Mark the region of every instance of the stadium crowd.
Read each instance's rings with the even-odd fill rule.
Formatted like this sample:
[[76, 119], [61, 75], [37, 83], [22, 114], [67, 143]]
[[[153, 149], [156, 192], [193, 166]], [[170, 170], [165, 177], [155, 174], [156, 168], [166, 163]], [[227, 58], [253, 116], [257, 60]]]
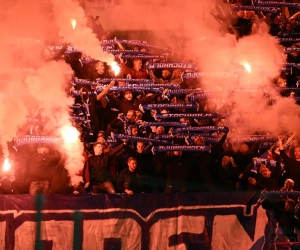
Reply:
[[[297, 195], [283, 195], [287, 192], [300, 190], [300, 144], [294, 132], [278, 136], [270, 142], [270, 136], [259, 131], [251, 137], [241, 140], [231, 140], [226, 137], [231, 128], [222, 114], [230, 114], [232, 107], [227, 104], [220, 105], [216, 100], [208, 102], [206, 97], [199, 98], [201, 79], [196, 77], [183, 77], [195, 72], [193, 66], [198, 63], [184, 53], [186, 44], [172, 52], [162, 47], [151, 46], [145, 41], [116, 39], [112, 32], [106, 32], [101, 23], [100, 17], [88, 16], [88, 25], [96, 35], [102, 50], [115, 55], [115, 61], [120, 67], [120, 72], [115, 72], [113, 67], [102, 61], [87, 57], [79, 51], [68, 50], [69, 45], [64, 46], [58, 51], [49, 51], [47, 60], [63, 60], [71, 66], [74, 72], [73, 87], [70, 83], [70, 95], [74, 96], [74, 104], [70, 111], [73, 124], [81, 133], [81, 140], [84, 144], [82, 170], [78, 174], [82, 179], [82, 183], [76, 187], [70, 186], [70, 179], [64, 165], [67, 158], [59, 152], [55, 144], [32, 144], [20, 145], [16, 151], [14, 141], [10, 143], [10, 157], [14, 167], [10, 174], [2, 173], [0, 193], [7, 194], [75, 194], [124, 193], [131, 195], [138, 193], [167, 192], [220, 192], [255, 191], [262, 194], [273, 190], [282, 191], [281, 195], [263, 196], [262, 205], [266, 210], [269, 221], [265, 231], [266, 236], [265, 249], [272, 249], [276, 228], [275, 224], [279, 223], [285, 236], [298, 238], [299, 234]], [[276, 13], [241, 9], [247, 1], [236, 0], [231, 3], [236, 12], [229, 26], [224, 20], [224, 28], [239, 39], [256, 33], [261, 22], [269, 25], [271, 35], [277, 37], [284, 49], [293, 48], [287, 55], [287, 62], [296, 66], [289, 66], [273, 79], [273, 87], [283, 87], [282, 95], [295, 98], [299, 97], [300, 69], [299, 40], [290, 38], [300, 37], [300, 11], [296, 12], [286, 7], [279, 8]], [[42, 124], [30, 124], [28, 128], [27, 135], [45, 135]], [[216, 11], [213, 15], [219, 22], [223, 22], [222, 12]]]
[[[70, 92], [75, 98], [72, 114], [73, 123], [81, 132], [81, 138], [85, 146], [84, 156], [85, 162], [79, 175], [83, 177], [82, 185], [78, 187], [68, 187], [69, 180], [64, 165], [65, 158], [55, 150], [55, 146], [44, 144], [19, 146], [18, 151], [12, 150], [11, 156], [14, 162], [14, 174], [12, 178], [6, 176], [2, 178], [1, 193], [8, 193], [94, 193], [122, 193], [133, 194], [139, 192], [195, 192], [265, 190], [278, 190], [282, 188], [299, 190], [300, 186], [299, 172], [300, 152], [297, 139], [279, 137], [277, 144], [270, 149], [270, 143], [266, 143], [262, 140], [240, 142], [239, 150], [233, 150], [232, 143], [226, 139], [229, 130], [225, 118], [219, 115], [210, 116], [212, 109], [215, 113], [215, 107], [211, 107], [204, 98], [191, 98], [199, 92], [195, 89], [201, 85], [201, 80], [197, 78], [184, 78], [183, 74], [194, 72], [189, 65], [197, 64], [193, 59], [184, 54], [184, 48], [179, 48], [174, 54], [164, 48], [151, 46], [146, 42], [132, 40], [126, 43], [114, 38], [114, 34], [103, 29], [98, 15], [95, 19], [91, 15], [88, 19], [88, 26], [92, 28], [98, 39], [103, 51], [113, 53], [121, 69], [120, 73], [115, 73], [112, 67], [105, 62], [88, 58], [79, 51], [68, 51], [68, 44], [59, 51], [52, 51], [51, 60], [65, 60], [74, 70], [74, 85]], [[229, 30], [239, 38], [255, 33], [260, 22], [266, 22], [270, 27], [270, 34], [279, 38], [295, 37], [299, 31], [300, 11], [288, 16], [289, 8], [283, 7], [275, 13], [237, 9]], [[274, 86], [297, 88], [300, 76], [299, 68], [294, 67], [282, 72], [274, 81]], [[293, 51], [287, 55], [287, 63], [300, 63], [299, 51]], [[39, 124], [30, 127], [28, 135], [43, 135], [43, 126]], [[282, 45], [286, 47], [299, 48], [297, 41], [291, 42], [283, 41]], [[230, 113], [230, 106], [224, 105], [218, 108], [218, 113]], [[299, 91], [285, 91], [281, 94], [297, 96]], [[160, 63], [168, 67], [148, 68], [155, 63]], [[205, 114], [208, 116], [190, 117], [184, 114]], [[233, 2], [232, 7], [243, 6], [240, 1]], [[285, 144], [285, 150], [279, 148], [283, 138]], [[181, 62], [179, 67], [167, 63]], [[264, 159], [258, 158], [264, 153]], [[220, 18], [216, 12], [216, 19]]]

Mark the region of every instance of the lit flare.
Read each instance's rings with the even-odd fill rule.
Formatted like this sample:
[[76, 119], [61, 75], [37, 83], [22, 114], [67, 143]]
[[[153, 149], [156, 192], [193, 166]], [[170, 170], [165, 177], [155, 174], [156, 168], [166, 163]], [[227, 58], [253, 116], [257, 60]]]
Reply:
[[247, 72], [250, 73], [251, 73], [252, 69], [250, 64], [247, 62], [246, 62], [242, 64]]
[[3, 166], [3, 170], [4, 172], [8, 172], [11, 168], [12, 166], [7, 157], [4, 161]]
[[111, 68], [115, 75], [118, 75], [120, 73], [121, 69], [119, 65], [118, 66], [117, 62], [114, 61], [113, 63], [112, 61]]
[[70, 125], [67, 125], [61, 128], [61, 134], [63, 139], [66, 144], [71, 144], [76, 143], [79, 139], [79, 131], [74, 127]]
[[77, 20], [72, 18], [70, 21], [73, 29], [77, 28], [76, 27], [76, 23], [78, 23], [75, 21]]

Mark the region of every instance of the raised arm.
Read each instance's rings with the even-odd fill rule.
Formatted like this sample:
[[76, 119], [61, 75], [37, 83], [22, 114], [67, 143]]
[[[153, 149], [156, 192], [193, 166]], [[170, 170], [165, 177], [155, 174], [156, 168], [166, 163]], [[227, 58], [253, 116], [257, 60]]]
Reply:
[[282, 143], [283, 138], [284, 137], [280, 135], [279, 137], [278, 135], [278, 144], [280, 152], [280, 155], [286, 164], [287, 168], [290, 164], [290, 160], [291, 161], [290, 157], [285, 153], [283, 146], [283, 141]]
[[115, 81], [111, 81], [110, 84], [105, 87], [106, 88], [102, 90], [102, 92], [97, 95], [97, 100], [100, 101], [108, 92], [113, 85], [114, 87]]
[[160, 79], [155, 76], [153, 72], [153, 70], [149, 70], [148, 72], [151, 79], [153, 79], [155, 83], [161, 83]]
[[220, 140], [214, 145], [212, 146], [211, 151], [214, 154], [218, 153], [222, 151], [222, 147], [227, 137], [227, 133], [224, 133]]
[[114, 40], [118, 46], [120, 50], [125, 50], [124, 46], [118, 41], [116, 37], [115, 36]]
[[110, 158], [111, 158], [116, 155], [119, 151], [123, 149], [125, 144], [127, 143], [125, 142], [121, 144], [120, 144], [116, 147], [108, 152], [109, 159]]

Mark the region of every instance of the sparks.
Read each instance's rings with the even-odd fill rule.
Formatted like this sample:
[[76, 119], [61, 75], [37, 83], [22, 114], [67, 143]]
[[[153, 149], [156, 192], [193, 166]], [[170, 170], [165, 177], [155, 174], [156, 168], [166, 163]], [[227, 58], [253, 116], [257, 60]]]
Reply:
[[3, 171], [7, 172], [8, 171], [10, 170], [12, 166], [11, 165], [11, 164], [7, 158], [4, 160], [3, 167]]
[[118, 62], [113, 61], [115, 62], [112, 62], [111, 68], [115, 75], [118, 75], [119, 74], [121, 69], [120, 70], [120, 66], [116, 63]]
[[75, 29], [76, 25], [76, 19], [73, 19], [73, 17], [70, 21], [73, 29]]
[[252, 69], [251, 70], [251, 65], [247, 62], [246, 62], [242, 64], [247, 72], [250, 73], [251, 73]]
[[74, 127], [70, 125], [67, 125], [61, 128], [61, 134], [65, 143], [68, 144], [72, 144], [79, 140], [79, 131]]

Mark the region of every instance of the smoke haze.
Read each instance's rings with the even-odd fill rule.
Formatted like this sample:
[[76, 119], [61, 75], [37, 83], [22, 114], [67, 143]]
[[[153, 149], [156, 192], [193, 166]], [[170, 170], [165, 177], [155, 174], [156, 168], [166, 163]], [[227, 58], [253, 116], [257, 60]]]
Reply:
[[[16, 137], [18, 129], [26, 123], [26, 117], [35, 115], [39, 113], [48, 119], [45, 125], [47, 131], [52, 131], [54, 135], [60, 135], [61, 128], [66, 125], [71, 125], [67, 106], [72, 104], [72, 98], [65, 93], [65, 89], [68, 83], [63, 72], [70, 71], [70, 67], [63, 61], [46, 61], [43, 55], [43, 44], [50, 45], [55, 44], [70, 43], [90, 57], [111, 63], [115, 57], [100, 51], [99, 42], [91, 29], [86, 26], [86, 14], [99, 15], [105, 29], [127, 30], [126, 29], [136, 30], [140, 29], [153, 31], [155, 35], [151, 40], [158, 45], [167, 46], [174, 49], [174, 55], [184, 55], [187, 60], [198, 59], [198, 70], [209, 72], [226, 72], [244, 68], [241, 64], [250, 63], [252, 73], [242, 72], [238, 82], [230, 78], [202, 78], [200, 87], [209, 91], [218, 89], [223, 91], [222, 102], [228, 104], [233, 107], [229, 122], [235, 122], [242, 117], [245, 124], [238, 132], [246, 134], [262, 131], [277, 134], [285, 130], [297, 131], [299, 122], [299, 108], [293, 100], [280, 98], [277, 93], [270, 88], [272, 79], [276, 77], [285, 59], [282, 55], [282, 49], [274, 37], [269, 36], [267, 28], [262, 24], [256, 34], [240, 39], [237, 43], [235, 35], [224, 34], [224, 26], [215, 20], [210, 13], [215, 11], [215, 2], [210, 0], [197, 0], [185, 2], [178, 0], [132, 1], [134, 0], [120, 1], [121, 5], [109, 6], [103, 11], [97, 12], [97, 8], [91, 10], [86, 2], [87, 11], [85, 12], [76, 1], [68, 0], [58, 0], [50, 1], [36, 0], [20, 1], [4, 1], [1, 13], [0, 31], [3, 37], [0, 47], [1, 56], [0, 65], [1, 87], [6, 96], [0, 96], [2, 104], [0, 108], [0, 140], [4, 155], [8, 155], [6, 143]], [[69, 158], [67, 168], [74, 183], [79, 181], [75, 176], [82, 167], [82, 155], [83, 145], [77, 143], [72, 150], [67, 150]], [[262, 94], [228, 94], [232, 89], [245, 87], [269, 89], [270, 94], [277, 98], [276, 104], [269, 106], [268, 101]], [[76, 28], [72, 29], [71, 19], [76, 19]], [[187, 45], [183, 48], [181, 39]], [[64, 145], [62, 151], [67, 149]], [[225, 25], [229, 20], [224, 20]]]

